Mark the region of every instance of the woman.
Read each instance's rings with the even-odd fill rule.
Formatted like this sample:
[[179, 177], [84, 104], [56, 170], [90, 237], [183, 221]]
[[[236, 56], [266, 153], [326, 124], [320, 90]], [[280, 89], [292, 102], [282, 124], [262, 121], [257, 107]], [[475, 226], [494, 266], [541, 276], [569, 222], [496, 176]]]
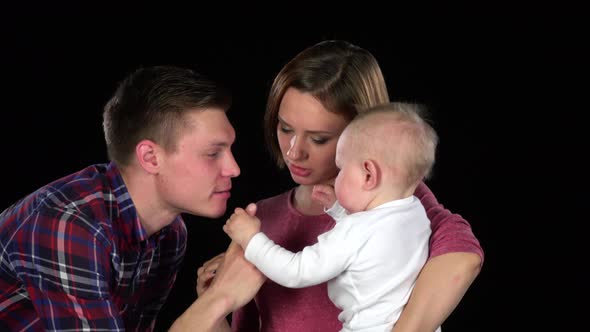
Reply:
[[[337, 140], [343, 129], [356, 114], [369, 107], [389, 102], [386, 85], [377, 61], [367, 50], [343, 41], [324, 41], [304, 50], [283, 67], [273, 82], [269, 96], [265, 116], [265, 139], [279, 167], [287, 167], [294, 181], [298, 186], [282, 194], [257, 202], [257, 215], [262, 221], [261, 229], [276, 243], [293, 252], [317, 242], [317, 236], [334, 227], [334, 220], [325, 214], [321, 204], [312, 198], [312, 187], [317, 184], [332, 184], [338, 172], [334, 160]], [[423, 182], [416, 190], [415, 195], [422, 201], [431, 222], [430, 256], [419, 277], [409, 301], [393, 331], [411, 330], [433, 331], [444, 321], [456, 306], [479, 272], [483, 259], [483, 252], [468, 223], [461, 217], [443, 208]], [[300, 289], [288, 289], [267, 280], [257, 294], [254, 300], [232, 315], [232, 331], [339, 331], [342, 325], [337, 318], [340, 310], [333, 305], [327, 295], [326, 284]], [[223, 256], [219, 256], [206, 263], [199, 271], [198, 290], [202, 292]]]

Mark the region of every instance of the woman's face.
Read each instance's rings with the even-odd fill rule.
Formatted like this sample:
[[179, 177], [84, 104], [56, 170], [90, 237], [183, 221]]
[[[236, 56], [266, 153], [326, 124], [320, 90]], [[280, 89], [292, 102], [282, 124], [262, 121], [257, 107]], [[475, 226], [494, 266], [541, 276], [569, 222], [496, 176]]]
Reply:
[[289, 88], [282, 99], [279, 109], [277, 131], [277, 135], [282, 155], [294, 181], [302, 185], [311, 185], [323, 183], [332, 183], [338, 173], [338, 169], [335, 164], [335, 157], [337, 141], [340, 135], [349, 122], [344, 116], [329, 112], [322, 104], [309, 93], [303, 93], [294, 88]]

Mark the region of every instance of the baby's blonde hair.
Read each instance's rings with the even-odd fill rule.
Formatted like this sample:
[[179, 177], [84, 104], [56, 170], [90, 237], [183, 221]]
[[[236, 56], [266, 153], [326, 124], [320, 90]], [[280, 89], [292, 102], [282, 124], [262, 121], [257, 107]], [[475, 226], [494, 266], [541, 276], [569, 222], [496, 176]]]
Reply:
[[435, 162], [435, 154], [438, 141], [438, 137], [434, 129], [423, 119], [424, 107], [418, 104], [396, 102], [377, 106], [360, 113], [345, 129], [355, 152], [362, 158], [381, 160], [387, 167], [394, 167], [403, 169], [407, 175], [406, 183], [411, 184], [429, 177]]

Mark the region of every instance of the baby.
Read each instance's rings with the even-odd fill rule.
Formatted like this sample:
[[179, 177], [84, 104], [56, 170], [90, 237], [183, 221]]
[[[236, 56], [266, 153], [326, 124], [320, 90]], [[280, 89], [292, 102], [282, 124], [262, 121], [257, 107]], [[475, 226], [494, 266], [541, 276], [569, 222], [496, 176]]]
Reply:
[[[260, 231], [260, 220], [238, 207], [222, 228], [230, 237], [244, 248], [246, 258], [270, 279], [286, 287], [297, 288], [319, 284], [327, 281], [329, 298], [342, 310], [338, 318], [343, 324], [343, 331], [391, 331], [410, 295], [417, 277], [428, 256], [428, 242], [430, 234], [430, 224], [420, 200], [413, 196], [414, 190], [433, 168], [438, 138], [434, 130], [422, 119], [418, 105], [402, 103], [392, 103], [376, 107], [359, 114], [344, 130], [338, 140], [335, 162], [340, 171], [333, 186], [323, 185], [314, 187], [314, 197], [324, 205], [326, 210], [337, 222], [333, 229], [319, 236], [317, 244], [306, 247], [301, 252], [293, 253], [277, 245]], [[249, 204], [248, 211], [255, 211], [255, 204]]]

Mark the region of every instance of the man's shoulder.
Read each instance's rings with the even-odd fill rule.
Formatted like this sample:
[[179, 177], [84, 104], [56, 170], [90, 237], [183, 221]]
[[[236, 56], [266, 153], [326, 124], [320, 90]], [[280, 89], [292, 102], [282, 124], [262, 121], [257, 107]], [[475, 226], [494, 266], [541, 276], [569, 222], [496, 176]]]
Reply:
[[108, 215], [108, 207], [113, 205], [116, 200], [112, 194], [110, 186], [105, 174], [107, 166], [100, 164], [89, 166], [81, 170], [63, 177], [43, 186], [6, 209], [2, 214], [2, 223], [11, 224], [16, 227], [35, 216], [50, 219], [68, 219], [73, 220], [80, 219], [87, 220], [83, 224], [88, 224], [97, 219], [104, 220], [104, 216]]
[[41, 207], [43, 206], [50, 209], [63, 210], [70, 210], [73, 212], [85, 213], [90, 208], [99, 204], [111, 203], [115, 201], [110, 183], [106, 174], [106, 165], [98, 164], [89, 166], [81, 170], [63, 177], [44, 186], [35, 192], [37, 204]]

